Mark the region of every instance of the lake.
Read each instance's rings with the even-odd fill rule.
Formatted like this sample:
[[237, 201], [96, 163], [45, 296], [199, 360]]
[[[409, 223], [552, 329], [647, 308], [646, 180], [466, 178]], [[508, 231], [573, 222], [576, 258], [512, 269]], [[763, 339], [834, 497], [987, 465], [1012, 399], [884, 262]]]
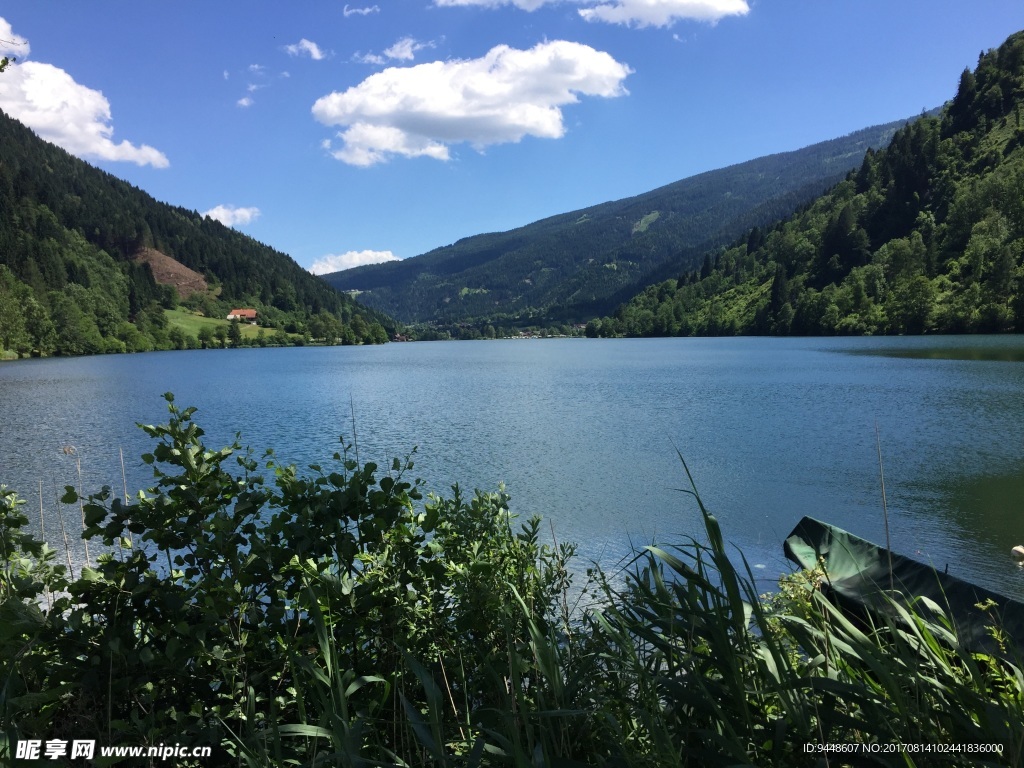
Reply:
[[[811, 515], [884, 545], [885, 538], [877, 447], [881, 447], [893, 548], [1014, 597], [1024, 598], [1024, 572], [1008, 556], [1013, 545], [1024, 543], [1024, 343], [1022, 337], [922, 337], [918, 338], [551, 340], [410, 343], [363, 347], [215, 350], [13, 362], [0, 365], [0, 481], [18, 489], [36, 520], [40, 493], [49, 517], [60, 486], [76, 484], [80, 461], [85, 491], [123, 486], [119, 451], [123, 449], [130, 492], [148, 484], [152, 475], [139, 458], [150, 442], [134, 424], [165, 421], [164, 391], [173, 391], [180, 406], [195, 405], [210, 448], [230, 443], [236, 433], [259, 453], [271, 446], [282, 460], [300, 465], [328, 464], [341, 436], [357, 442], [360, 459], [386, 465], [417, 447], [414, 474], [440, 493], [457, 481], [464, 489], [494, 490], [503, 482], [519, 515], [541, 514], [559, 539], [577, 541], [582, 557], [613, 565], [632, 545], [678, 541], [703, 534], [694, 500], [677, 490], [688, 486], [676, 450], [686, 458], [706, 505], [717, 514], [725, 534], [768, 585], [787, 569], [781, 542], [802, 515]], [[63, 553], [51, 519], [46, 536]], [[79, 512], [66, 509], [69, 527]]]

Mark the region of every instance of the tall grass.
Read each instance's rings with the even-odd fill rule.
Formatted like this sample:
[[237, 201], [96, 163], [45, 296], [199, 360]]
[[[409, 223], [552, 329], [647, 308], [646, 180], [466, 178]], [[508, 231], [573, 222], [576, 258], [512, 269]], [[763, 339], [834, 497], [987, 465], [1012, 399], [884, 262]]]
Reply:
[[[937, 606], [893, 597], [886, 612], [852, 618], [830, 602], [821, 589], [829, 575], [821, 568], [784, 577], [776, 594], [762, 597], [745, 562], [735, 567], [719, 526], [681, 463], [704, 523], [703, 539], [638, 550], [620, 575], [592, 569], [585, 608], [570, 611], [574, 548], [541, 542], [539, 520], [514, 521], [503, 492], [420, 499], [416, 484], [404, 480], [412, 461], [396, 462], [386, 476], [341, 454], [337, 471], [312, 468], [306, 477], [269, 459], [263, 468], [237, 446], [213, 452], [201, 443], [202, 431], [171, 402], [170, 423], [145, 429], [157, 440], [155, 488], [129, 502], [102, 490], [84, 504], [88, 535], [114, 545], [132, 533], [144, 544], [104, 556], [74, 579], [24, 529], [28, 521], [12, 491], [0, 491], [0, 711], [6, 742], [0, 742], [0, 759], [8, 759], [17, 738], [95, 738], [102, 744], [178, 743], [219, 746], [222, 764], [258, 766], [583, 766], [1020, 765], [1024, 759], [1024, 676], [1010, 641], [992, 626], [1010, 661], [961, 649], [954, 626]], [[844, 752], [821, 752], [826, 745], [847, 745]], [[41, 595], [61, 595], [46, 609]]]

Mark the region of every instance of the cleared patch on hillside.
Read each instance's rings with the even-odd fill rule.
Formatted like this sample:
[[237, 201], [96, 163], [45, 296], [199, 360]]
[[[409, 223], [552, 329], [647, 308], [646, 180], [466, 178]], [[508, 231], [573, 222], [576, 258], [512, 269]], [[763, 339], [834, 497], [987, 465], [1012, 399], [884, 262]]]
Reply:
[[633, 225], [632, 234], [636, 234], [646, 232], [649, 226], [657, 220], [660, 216], [660, 211], [656, 211], [650, 212]]
[[168, 255], [151, 248], [142, 248], [133, 257], [134, 261], [149, 264], [155, 280], [158, 284], [174, 286], [182, 300], [196, 293], [205, 293], [208, 289], [208, 284], [204, 276], [187, 267]]

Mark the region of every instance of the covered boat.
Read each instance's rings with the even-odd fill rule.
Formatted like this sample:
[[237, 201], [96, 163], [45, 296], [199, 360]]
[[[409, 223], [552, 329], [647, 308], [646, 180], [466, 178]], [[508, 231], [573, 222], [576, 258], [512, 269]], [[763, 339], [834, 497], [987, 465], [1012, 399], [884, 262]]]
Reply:
[[[971, 651], [982, 652], [1017, 660], [1024, 656], [1024, 604], [874, 544], [836, 527], [810, 517], [804, 517], [784, 541], [785, 556], [803, 569], [814, 569], [822, 559], [828, 578], [822, 589], [841, 607], [855, 612], [886, 613], [891, 605], [890, 594], [904, 602], [913, 597], [927, 597], [940, 606], [953, 621], [961, 646]], [[993, 625], [1000, 627], [1008, 643], [1004, 652], [992, 634]], [[991, 606], [982, 609], [979, 604]]]

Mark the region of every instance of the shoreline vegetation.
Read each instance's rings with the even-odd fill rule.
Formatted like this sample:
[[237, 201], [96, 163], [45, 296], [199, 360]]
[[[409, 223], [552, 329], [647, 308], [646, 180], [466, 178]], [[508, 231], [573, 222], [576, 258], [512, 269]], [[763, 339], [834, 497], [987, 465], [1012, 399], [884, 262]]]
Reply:
[[[28, 358], [81, 356], [158, 351], [296, 346], [326, 346], [387, 343], [390, 339], [387, 330], [378, 322], [366, 323], [357, 316], [348, 325], [329, 312], [322, 312], [305, 320], [278, 319], [266, 324], [228, 320], [214, 314], [218, 309], [196, 310], [168, 299], [169, 307], [151, 306], [145, 331], [141, 333], [136, 324], [125, 321], [118, 326], [113, 335], [102, 334], [97, 324], [83, 317], [81, 323], [57, 327], [48, 319], [36, 330], [30, 330], [30, 315], [6, 316], [0, 309], [0, 361]], [[3, 293], [6, 268], [0, 264], [0, 297]], [[11, 310], [16, 314], [20, 309], [15, 305]]]
[[130, 348], [115, 344], [91, 351], [81, 350], [76, 352], [34, 348], [9, 349], [4, 347], [4, 339], [0, 336], [0, 362], [42, 357], [60, 357], [157, 351], [320, 346], [345, 346], [414, 341], [485, 340], [503, 339], [516, 340], [550, 338], [580, 338], [585, 336], [585, 326], [581, 324], [548, 327], [534, 326], [519, 328], [478, 324], [443, 328], [425, 327], [405, 329], [389, 338], [386, 330], [379, 324], [357, 324], [353, 332], [331, 316], [314, 318], [310, 322], [287, 326], [290, 330], [216, 318], [179, 307], [164, 310], [164, 331], [158, 342], [140, 343]]
[[671, 546], [642, 548], [613, 572], [578, 567], [574, 545], [544, 538], [541, 519], [515, 520], [504, 491], [423, 497], [409, 457], [383, 471], [345, 446], [325, 463], [301, 472], [240, 445], [209, 449], [191, 408], [181, 409], [168, 392], [168, 423], [141, 427], [155, 444], [142, 460], [154, 469], [153, 488], [127, 499], [106, 488], [86, 497], [70, 486], [62, 500], [84, 519], [84, 538], [105, 553], [73, 573], [30, 531], [29, 514], [12, 490], [0, 486], [0, 761], [11, 763], [19, 740], [94, 739], [99, 746], [212, 746], [217, 765], [614, 766], [1020, 765], [1024, 759], [1024, 679], [1020, 655], [993, 620], [991, 631], [1001, 657], [963, 650], [941, 609], [894, 595], [884, 615], [851, 618], [826, 599], [828, 575], [822, 567], [783, 576], [776, 594], [759, 595], [751, 569], [732, 563], [715, 516], [708, 512], [680, 455], [706, 535]]

